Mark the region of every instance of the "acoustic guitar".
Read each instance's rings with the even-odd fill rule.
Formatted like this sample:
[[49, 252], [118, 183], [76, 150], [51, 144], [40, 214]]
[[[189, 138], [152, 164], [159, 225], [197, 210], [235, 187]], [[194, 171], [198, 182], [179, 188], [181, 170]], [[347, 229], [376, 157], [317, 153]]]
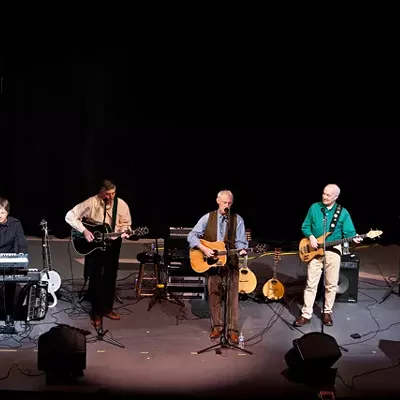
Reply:
[[133, 230], [126, 230], [122, 232], [112, 232], [111, 226], [107, 222], [104, 226], [102, 223], [88, 219], [83, 219], [82, 222], [85, 228], [92, 232], [94, 239], [92, 242], [88, 242], [83, 234], [72, 228], [71, 234], [72, 244], [75, 251], [81, 255], [86, 255], [97, 249], [100, 249], [104, 247], [103, 236], [106, 243], [115, 238], [119, 238], [123, 233], [127, 233], [130, 237], [134, 235], [139, 237], [148, 234], [149, 230], [147, 227], [140, 227]]
[[[222, 267], [226, 265], [227, 261], [227, 257], [231, 255], [238, 254], [242, 249], [232, 249], [227, 251], [224, 241], [220, 241], [210, 242], [200, 238], [200, 243], [214, 251], [214, 255], [211, 257], [207, 257], [200, 249], [192, 248], [189, 252], [190, 264], [193, 270], [198, 273], [204, 273], [212, 267]], [[257, 253], [266, 251], [266, 245], [258, 245], [254, 248], [249, 248], [243, 249], [248, 252], [252, 252]]]
[[[248, 256], [240, 257], [239, 264], [239, 294], [247, 294], [252, 293], [256, 289], [257, 283], [257, 278], [255, 274], [251, 271], [247, 264]], [[251, 242], [251, 231], [248, 229], [246, 229], [246, 238], [249, 244]]]
[[277, 300], [281, 299], [284, 295], [285, 290], [283, 285], [277, 278], [277, 265], [281, 258], [280, 254], [282, 250], [279, 248], [275, 248], [274, 261], [273, 277], [264, 284], [263, 289], [263, 293], [266, 298], [270, 300]]
[[[300, 241], [299, 246], [299, 256], [302, 261], [306, 262], [310, 262], [315, 257], [324, 255], [324, 241], [332, 232], [327, 232], [326, 234], [321, 236], [317, 238], [318, 245], [318, 249], [315, 249], [311, 246], [309, 238], [304, 238]], [[367, 237], [372, 239], [378, 237], [384, 232], [380, 230], [370, 230], [368, 233], [352, 237], [331, 241], [325, 243], [325, 248], [333, 247], [333, 246], [341, 244], [352, 241], [354, 238], [359, 237], [363, 238]]]

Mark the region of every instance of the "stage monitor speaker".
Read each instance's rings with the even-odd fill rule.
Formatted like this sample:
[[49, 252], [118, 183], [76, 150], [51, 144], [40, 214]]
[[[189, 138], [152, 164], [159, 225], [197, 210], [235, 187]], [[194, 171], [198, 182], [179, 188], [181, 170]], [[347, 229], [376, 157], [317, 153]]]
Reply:
[[358, 299], [358, 293], [359, 271], [360, 261], [358, 257], [352, 254], [342, 256], [341, 262], [339, 279], [337, 292], [336, 297], [336, 302], [344, 302], [357, 303]]
[[86, 368], [86, 336], [75, 328], [67, 326], [59, 326], [51, 328], [48, 332], [41, 335], [38, 340], [38, 369], [46, 372], [46, 374], [54, 376], [63, 376], [70, 375], [74, 377], [81, 376]]
[[293, 348], [288, 351], [285, 356], [285, 360], [290, 370], [304, 373], [310, 371], [319, 371], [329, 369], [342, 355], [339, 347], [335, 339], [330, 335], [320, 332], [312, 332], [302, 336], [302, 337], [293, 341]]

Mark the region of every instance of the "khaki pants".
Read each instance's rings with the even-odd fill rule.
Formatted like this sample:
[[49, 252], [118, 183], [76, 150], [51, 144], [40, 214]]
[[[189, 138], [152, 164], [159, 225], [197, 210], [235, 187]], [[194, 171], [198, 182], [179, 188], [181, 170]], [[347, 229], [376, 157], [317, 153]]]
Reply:
[[211, 313], [212, 327], [223, 327], [223, 316], [224, 289], [222, 286], [222, 279], [225, 274], [228, 279], [229, 277], [229, 289], [227, 307], [227, 330], [238, 331], [239, 299], [238, 289], [239, 287], [238, 277], [239, 279], [239, 273], [237, 268], [231, 268], [227, 267], [212, 268], [212, 270], [208, 275], [208, 299], [210, 311]]
[[[340, 255], [330, 251], [326, 251], [325, 288], [325, 305], [323, 313], [332, 314], [332, 310], [334, 305], [338, 283], [340, 270], [341, 257]], [[323, 263], [323, 257], [315, 258], [309, 262], [307, 269], [307, 283], [304, 292], [304, 305], [302, 309], [302, 317], [309, 319], [312, 317], [314, 304], [319, 281], [322, 273]], [[341, 252], [341, 245], [339, 245], [334, 247]]]

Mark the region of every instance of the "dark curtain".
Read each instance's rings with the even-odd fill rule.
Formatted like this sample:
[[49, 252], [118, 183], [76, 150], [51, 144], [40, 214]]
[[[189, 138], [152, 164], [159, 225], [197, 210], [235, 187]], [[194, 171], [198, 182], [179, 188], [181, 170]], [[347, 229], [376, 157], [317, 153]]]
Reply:
[[310, 104], [285, 104], [290, 98], [283, 74], [277, 80], [260, 66], [249, 62], [218, 64], [210, 60], [185, 57], [182, 62], [160, 52], [146, 59], [133, 43], [117, 41], [97, 45], [90, 42], [54, 39], [52, 44], [42, 45], [32, 41], [2, 51], [2, 92], [0, 97], [1, 161], [2, 169], [0, 195], [10, 200], [13, 215], [21, 219], [27, 235], [41, 236], [39, 221], [46, 218], [51, 235], [68, 237], [70, 230], [64, 219], [66, 212], [76, 204], [97, 192], [100, 180], [109, 177], [117, 183], [118, 194], [130, 205], [134, 227], [149, 226], [151, 237], [165, 237], [169, 226], [192, 227], [203, 214], [216, 208], [217, 191], [227, 188], [235, 194], [234, 210], [244, 217], [247, 227], [252, 228], [255, 235], [269, 240], [288, 241], [299, 240], [301, 224], [311, 202], [320, 200], [323, 188], [328, 183], [337, 183], [342, 189], [340, 200], [351, 212], [359, 233], [365, 233], [371, 228], [385, 230], [384, 240], [399, 233], [399, 215], [392, 203], [397, 176], [398, 105]]
[[101, 179], [109, 177], [116, 182], [118, 193], [130, 205], [134, 226], [144, 225], [163, 230], [167, 220], [166, 200], [167, 192], [164, 163], [166, 146], [170, 130], [174, 128], [174, 85], [162, 76], [159, 65], [145, 63], [135, 57], [133, 52], [125, 48], [99, 48], [66, 44], [58, 47], [33, 47], [3, 54], [3, 81], [1, 130], [5, 145], [7, 162], [3, 162], [2, 196], [10, 200], [13, 214], [21, 219], [27, 235], [39, 235], [39, 223], [42, 218], [48, 220], [48, 227], [55, 236], [64, 237], [69, 235], [69, 228], [64, 219], [65, 213], [77, 203], [96, 193]]

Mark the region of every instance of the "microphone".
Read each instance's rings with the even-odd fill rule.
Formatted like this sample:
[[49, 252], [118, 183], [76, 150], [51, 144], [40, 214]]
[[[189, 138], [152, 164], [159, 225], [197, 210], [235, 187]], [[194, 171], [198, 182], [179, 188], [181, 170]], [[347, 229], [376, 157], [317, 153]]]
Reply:
[[225, 213], [228, 213], [229, 212], [229, 208], [227, 206], [224, 210]]
[[326, 216], [326, 210], [323, 206], [321, 209], [322, 214], [325, 216]]

